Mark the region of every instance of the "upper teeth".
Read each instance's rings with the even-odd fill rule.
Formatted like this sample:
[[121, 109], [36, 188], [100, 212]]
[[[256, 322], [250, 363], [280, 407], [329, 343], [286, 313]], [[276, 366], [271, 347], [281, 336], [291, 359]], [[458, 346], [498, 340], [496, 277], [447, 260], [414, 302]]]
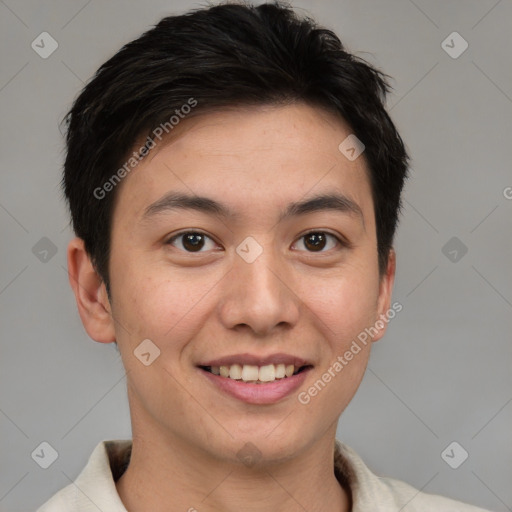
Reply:
[[226, 377], [237, 380], [242, 380], [246, 382], [269, 382], [286, 377], [289, 377], [293, 375], [295, 371], [295, 366], [291, 364], [290, 365], [280, 364], [275, 365], [271, 364], [263, 366], [234, 364], [230, 366], [211, 367], [211, 372], [216, 375], [221, 375], [222, 377]]

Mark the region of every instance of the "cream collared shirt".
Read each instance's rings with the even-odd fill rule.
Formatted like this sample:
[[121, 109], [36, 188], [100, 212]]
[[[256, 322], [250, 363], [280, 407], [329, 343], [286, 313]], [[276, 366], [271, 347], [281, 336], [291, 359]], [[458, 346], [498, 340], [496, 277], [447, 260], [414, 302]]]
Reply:
[[[335, 458], [335, 475], [342, 485], [351, 489], [353, 505], [351, 512], [490, 512], [483, 509], [436, 495], [426, 494], [399, 480], [380, 477], [371, 472], [358, 455], [346, 445], [336, 439]], [[58, 492], [36, 511], [39, 512], [117, 512], [127, 512], [117, 492], [115, 482], [122, 474], [128, 465], [131, 449], [131, 440], [111, 440], [100, 442], [93, 451], [87, 464], [75, 481]]]

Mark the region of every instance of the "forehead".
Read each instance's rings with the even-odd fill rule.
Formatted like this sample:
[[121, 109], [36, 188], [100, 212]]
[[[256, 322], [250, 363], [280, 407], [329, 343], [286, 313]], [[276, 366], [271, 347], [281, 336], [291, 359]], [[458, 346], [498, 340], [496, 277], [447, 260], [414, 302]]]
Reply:
[[219, 202], [228, 197], [233, 210], [246, 210], [250, 204], [257, 210], [280, 205], [287, 196], [296, 201], [298, 197], [336, 191], [344, 194], [364, 208], [365, 204], [371, 207], [371, 194], [364, 154], [352, 162], [339, 150], [339, 146], [351, 133], [350, 127], [339, 118], [323, 110], [303, 104], [296, 104], [282, 107], [251, 107], [214, 112], [183, 120], [169, 135], [156, 145], [121, 184], [116, 210], [129, 208], [135, 217], [142, 217], [148, 205], [157, 200], [170, 190], [211, 197]]
[[[147, 160], [151, 161], [164, 151], [171, 150], [176, 153], [185, 153], [193, 151], [193, 156], [198, 158], [235, 159], [253, 160], [257, 164], [263, 159], [272, 157], [274, 162], [300, 163], [304, 158], [308, 160], [321, 158], [333, 162], [340, 156], [339, 145], [352, 131], [345, 121], [330, 112], [301, 103], [284, 106], [260, 106], [237, 108], [204, 114], [196, 118], [184, 119], [170, 135], [168, 142], [164, 139], [152, 156]], [[352, 167], [358, 167], [363, 159]]]

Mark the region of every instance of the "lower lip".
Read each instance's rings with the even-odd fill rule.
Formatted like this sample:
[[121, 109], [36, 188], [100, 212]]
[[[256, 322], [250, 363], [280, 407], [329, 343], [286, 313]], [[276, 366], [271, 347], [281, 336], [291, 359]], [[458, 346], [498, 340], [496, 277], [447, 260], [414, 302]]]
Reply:
[[225, 393], [246, 403], [262, 405], [275, 403], [288, 396], [298, 389], [303, 383], [307, 376], [307, 374], [311, 368], [308, 368], [295, 375], [270, 382], [262, 384], [246, 383], [242, 381], [216, 375], [199, 368], [200, 372], [219, 389]]

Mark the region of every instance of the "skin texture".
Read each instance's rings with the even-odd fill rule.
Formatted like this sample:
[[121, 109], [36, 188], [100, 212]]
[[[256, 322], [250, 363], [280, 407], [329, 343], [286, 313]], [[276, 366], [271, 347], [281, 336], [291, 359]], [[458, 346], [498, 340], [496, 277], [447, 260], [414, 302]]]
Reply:
[[[110, 269], [112, 302], [108, 300], [105, 288], [92, 266], [79, 238], [72, 241], [67, 252], [70, 278], [84, 326], [92, 339], [105, 344], [117, 340], [126, 371], [133, 435], [131, 466], [115, 485], [128, 511], [240, 511], [350, 510], [350, 501], [333, 474], [333, 444], [338, 418], [356, 392], [366, 368], [371, 346], [370, 342], [305, 406], [296, 399], [299, 392], [308, 389], [350, 346], [354, 339], [390, 308], [396, 258], [392, 250], [386, 274], [379, 276], [374, 212], [364, 155], [350, 162], [337, 147], [352, 131], [343, 121], [326, 112], [300, 103], [283, 107], [258, 107], [213, 113], [185, 120], [118, 185], [112, 228]], [[259, 356], [280, 352], [302, 357], [314, 365], [300, 389], [276, 403], [264, 405], [248, 404], [222, 393], [207, 380], [197, 365], [216, 358], [245, 352]], [[146, 208], [170, 191], [207, 196], [228, 206], [239, 217], [225, 218], [190, 210], [167, 211], [143, 220]], [[343, 194], [359, 205], [363, 215], [327, 210], [277, 220], [288, 203], [335, 191]], [[166, 244], [172, 236], [187, 230], [207, 234], [201, 253], [187, 251], [182, 237]], [[145, 367], [133, 353], [143, 339], [150, 339], [162, 351], [150, 366]], [[251, 235], [264, 251], [250, 264], [235, 253], [238, 245]], [[327, 233], [349, 241], [346, 247], [330, 236], [321, 252], [313, 251], [303, 237], [310, 231]], [[247, 468], [236, 455], [248, 441], [258, 449], [258, 462]], [[377, 342], [387, 329], [385, 325], [372, 339]]]

